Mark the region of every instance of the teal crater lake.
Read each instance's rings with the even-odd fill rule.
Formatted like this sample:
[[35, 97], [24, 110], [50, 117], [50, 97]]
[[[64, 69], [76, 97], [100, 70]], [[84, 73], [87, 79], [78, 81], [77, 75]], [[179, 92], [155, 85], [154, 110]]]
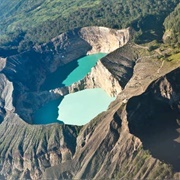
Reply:
[[[33, 124], [40, 124], [61, 123], [73, 125], [83, 125], [87, 123], [99, 114], [107, 109], [109, 105], [115, 98], [111, 97], [102, 89], [98, 88], [94, 89], [86, 89], [75, 93], [69, 94], [57, 100], [49, 102], [42, 107], [34, 113], [33, 118]], [[46, 80], [42, 87], [42, 89], [48, 90], [59, 87], [68, 86], [75, 82], [76, 82], [82, 79], [90, 72], [92, 67], [96, 65], [97, 61], [106, 55], [105, 53], [97, 53], [99, 54], [90, 55], [86, 56], [64, 66], [57, 69], [57, 71], [49, 75]]]
[[68, 86], [84, 78], [91, 70], [91, 68], [95, 66], [98, 60], [105, 56], [107, 54], [103, 53], [98, 53], [100, 54], [89, 55], [79, 59], [77, 62], [78, 62], [78, 67], [71, 72], [68, 76], [62, 83], [63, 84], [66, 86]]
[[67, 64], [62, 67], [59, 67], [56, 71], [52, 73], [47, 76], [45, 81], [41, 87], [41, 90], [48, 90], [70, 85], [84, 78], [91, 70], [91, 68], [95, 66], [98, 60], [107, 55], [105, 54], [107, 53], [100, 53], [96, 54], [88, 55], [79, 59], [73, 61]]

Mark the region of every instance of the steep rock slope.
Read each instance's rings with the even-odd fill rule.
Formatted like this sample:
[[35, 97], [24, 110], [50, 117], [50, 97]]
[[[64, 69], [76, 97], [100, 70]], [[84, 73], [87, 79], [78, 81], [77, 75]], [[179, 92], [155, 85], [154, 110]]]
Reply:
[[53, 39], [48, 43], [41, 46], [35, 47], [37, 52], [43, 53], [43, 58], [46, 59], [45, 62], [47, 64], [50, 71], [51, 72], [55, 70], [58, 67], [88, 54], [103, 52], [104, 53], [109, 53], [113, 51], [122, 46], [128, 42], [130, 37], [130, 29], [118, 30], [114, 30], [109, 28], [101, 27], [83, 27], [85, 28], [74, 29], [76, 30], [69, 31], [66, 33], [64, 33]]
[[133, 97], [128, 103], [127, 109], [130, 132], [140, 138], [143, 143], [144, 147], [150, 150], [153, 156], [169, 164], [172, 164], [175, 170], [180, 171], [179, 167], [180, 143], [179, 139], [180, 135], [180, 123], [179, 125], [180, 113], [179, 105], [180, 99], [180, 94], [179, 90], [180, 86], [179, 81], [180, 69], [178, 68], [172, 72], [152, 83], [148, 88], [145, 93], [137, 97]]
[[13, 111], [14, 111], [14, 108], [12, 100], [13, 88], [14, 90], [13, 86], [12, 82], [11, 82], [7, 79], [5, 75], [0, 73], [0, 81], [1, 79], [0, 88], [0, 100], [1, 98], [0, 105], [0, 122], [2, 122], [6, 113], [6, 112]]
[[[163, 101], [165, 91], [165, 97], [177, 97], [176, 99], [170, 98], [173, 104], [179, 101], [179, 96], [176, 88], [172, 88], [175, 80], [176, 87], [179, 86], [178, 78], [174, 78], [179, 74], [179, 69], [173, 70], [179, 66], [179, 63], [157, 61], [156, 54], [150, 54], [145, 50], [133, 45], [127, 45], [128, 48], [124, 47], [124, 51], [120, 50], [115, 51], [115, 55], [112, 54], [100, 63], [111, 63], [112, 65], [108, 71], [118, 78], [118, 82], [122, 82], [120, 77], [124, 77], [122, 72], [117, 70], [115, 64], [120, 67], [126, 64], [123, 58], [131, 59], [133, 53], [135, 58], [132, 62], [133, 66], [131, 71], [132, 75], [129, 79], [125, 78], [124, 88], [106, 112], [102, 113], [89, 123], [81, 128], [69, 126], [56, 125], [40, 126], [35, 126], [29, 125], [22, 121], [17, 114], [11, 112], [7, 113], [5, 118], [0, 127], [0, 145], [1, 169], [2, 177], [16, 178], [18, 177], [32, 179], [55, 179], [59, 178], [63, 179], [80, 178], [101, 178], [105, 177], [110, 178], [133, 178], [138, 179], [147, 178], [151, 179], [160, 178], [172, 178], [177, 169], [173, 169], [166, 164], [161, 162], [162, 158], [158, 156], [152, 151], [151, 147], [146, 147], [145, 140], [137, 133], [136, 128], [131, 128], [134, 126], [137, 112], [141, 111], [142, 116], [141, 121], [147, 113], [142, 113], [142, 110], [138, 104], [139, 100], [134, 102], [133, 98], [137, 96], [143, 96], [143, 93], [148, 94], [149, 89], [152, 89], [152, 93], [156, 93], [160, 103], [167, 104], [167, 101]], [[159, 82], [165, 83], [164, 87], [159, 91], [154, 87], [160, 87]], [[169, 83], [164, 82], [163, 75], [167, 79]], [[168, 93], [166, 93], [166, 87], [169, 87]], [[165, 76], [170, 70], [172, 73]], [[170, 163], [174, 166], [172, 162], [166, 161], [166, 163]], [[153, 85], [148, 86], [151, 82]], [[178, 105], [174, 107], [178, 108]], [[147, 152], [143, 148], [148, 150]], [[178, 154], [174, 154], [176, 157]]]
[[138, 60], [139, 53], [138, 49], [133, 48], [133, 51], [132, 49], [132, 45], [128, 43], [124, 46], [110, 53], [99, 61], [97, 62], [96, 66], [92, 68], [90, 73], [86, 74], [88, 75], [83, 79], [75, 83], [68, 87], [62, 88], [58, 88], [51, 91], [52, 92], [56, 94], [63, 95], [64, 95], [75, 92], [80, 90], [94, 88], [101, 88], [105, 90], [110, 96], [114, 96], [115, 97], [120, 93], [132, 76], [133, 74], [133, 69], [137, 60]]
[[61, 163], [72, 158], [72, 157], [75, 152], [76, 143], [76, 139], [78, 128], [70, 126], [60, 126], [57, 124], [46, 126], [32, 126], [27, 124], [22, 120], [21, 120], [17, 114], [12, 113], [8, 113], [0, 126], [1, 132], [0, 130], [1, 143], [0, 145], [1, 153], [0, 157], [1, 161], [1, 173], [6, 177], [14, 179], [38, 179], [41, 177], [41, 173], [48, 167], [56, 165]]
[[[155, 112], [159, 111], [148, 111], [149, 102], [146, 102], [146, 111], [143, 111], [140, 105], [138, 99], [132, 105], [132, 100], [138, 95], [143, 96], [140, 94], [148, 94], [148, 90], [152, 88], [152, 93], [154, 93], [155, 97], [158, 95], [159, 99], [160, 108], [163, 108], [168, 103], [161, 100], [164, 99], [164, 93], [158, 92], [155, 88], [159, 86], [160, 81], [165, 78], [172, 79], [168, 82], [170, 83], [164, 82], [164, 89], [160, 88], [162, 92], [165, 91], [167, 86], [174, 87], [174, 85], [179, 86], [178, 73], [179, 75], [180, 70], [179, 68], [166, 75], [165, 74], [178, 66], [178, 64], [169, 66], [169, 63], [161, 65], [162, 62], [154, 61], [153, 57], [146, 56], [141, 58], [135, 65], [133, 76], [124, 89], [119, 95], [117, 99], [111, 105], [108, 111], [98, 116], [81, 130], [77, 139], [77, 143], [76, 154], [71, 162], [67, 162], [59, 166], [47, 168], [43, 177], [46, 178], [60, 178], [73, 177], [78, 179], [95, 178], [93, 179], [106, 177], [110, 179], [113, 178], [129, 178], [142, 179], [147, 178], [152, 179], [161, 178], [159, 179], [172, 178], [177, 170], [176, 165], [172, 162], [165, 161], [165, 163], [161, 162], [160, 160], [164, 161], [157, 153], [155, 148], [152, 152], [152, 147], [147, 147], [144, 143], [144, 139], [136, 133], [137, 126], [136, 125], [138, 119], [143, 121], [144, 117], [148, 116], [147, 112], [155, 114], [148, 121], [151, 125], [152, 119], [155, 123], [157, 119]], [[156, 136], [161, 135], [163, 127], [166, 127], [163, 133], [167, 134], [170, 128], [174, 131], [179, 128], [175, 120], [172, 122], [167, 122], [156, 129]], [[171, 103], [175, 104], [179, 101], [178, 88], [174, 88], [172, 88], [170, 94], [174, 94], [175, 99], [171, 98]], [[174, 154], [169, 154], [172, 158], [178, 162], [179, 151], [177, 146]], [[173, 137], [178, 138], [177, 132], [173, 132], [177, 135], [168, 137], [171, 139], [164, 142], [166, 146], [171, 146], [170, 142], [174, 140]], [[158, 148], [157, 142], [161, 143], [159, 138], [156, 142], [150, 142]], [[177, 109], [171, 115], [177, 118]], [[155, 87], [149, 86], [152, 81]], [[161, 118], [158, 123], [159, 124], [163, 123]], [[160, 76], [164, 76], [156, 81], [155, 80]], [[152, 96], [147, 95], [150, 101]], [[138, 115], [141, 118], [134, 117]], [[171, 163], [172, 167], [167, 165]], [[162, 110], [158, 112], [162, 114]], [[176, 127], [172, 124], [176, 123]], [[151, 66], [155, 68], [150, 69]], [[178, 144], [175, 141], [174, 144]], [[163, 154], [167, 157], [167, 154]], [[147, 150], [146, 152], [143, 148]]]

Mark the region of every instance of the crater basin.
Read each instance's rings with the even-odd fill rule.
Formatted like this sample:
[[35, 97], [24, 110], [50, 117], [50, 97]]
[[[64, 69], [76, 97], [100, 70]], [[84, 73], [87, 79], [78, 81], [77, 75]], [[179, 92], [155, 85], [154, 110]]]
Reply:
[[[39, 124], [62, 123], [74, 125], [83, 125], [87, 123], [96, 116], [103, 111], [107, 110], [109, 105], [115, 98], [110, 97], [103, 89], [98, 88], [96, 89], [88, 89], [67, 95], [58, 100], [52, 101], [46, 104], [34, 113], [33, 120], [33, 124]], [[48, 90], [53, 89], [59, 87], [68, 86], [75, 82], [76, 82], [82, 79], [89, 73], [91, 69], [97, 62], [100, 59], [106, 55], [105, 53], [97, 53], [99, 54], [89, 55], [81, 58], [74, 62], [68, 64], [63, 67], [61, 67], [55, 72], [49, 75], [44, 83], [42, 87], [43, 90]]]

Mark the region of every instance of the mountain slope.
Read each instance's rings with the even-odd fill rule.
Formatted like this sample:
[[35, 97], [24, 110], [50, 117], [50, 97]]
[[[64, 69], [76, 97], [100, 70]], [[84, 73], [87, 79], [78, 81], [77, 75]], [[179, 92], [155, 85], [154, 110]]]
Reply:
[[164, 34], [164, 38], [165, 42], [166, 42], [172, 45], [174, 44], [174, 45], [178, 44], [176, 45], [180, 46], [180, 32], [179, 34], [180, 30], [180, 4], [178, 4], [174, 11], [166, 18], [164, 23], [166, 31], [165, 36]]
[[0, 10], [2, 13], [0, 17], [1, 21], [0, 26], [0, 35], [1, 41], [0, 46], [5, 49], [13, 46], [16, 50], [18, 47], [20, 52], [30, 48], [37, 43], [49, 42], [47, 41], [63, 32], [79, 27], [94, 25], [111, 27], [116, 28], [121, 28], [129, 26], [133, 26], [137, 30], [141, 30], [140, 35], [145, 34], [138, 41], [147, 41], [155, 39], [161, 40], [163, 28], [163, 22], [166, 16], [172, 11], [179, 1], [178, 0], [168, 1], [161, 0], [160, 2], [151, 0], [142, 1], [119, 1], [115, 0], [107, 1], [98, 0], [94, 1], [90, 0], [86, 1], [79, 0], [75, 1], [70, 0], [66, 1], [62, 0], [44, 1], [39, 0], [35, 1], [30, 0], [26, 1], [17, 0], [12, 3], [9, 1], [3, 1], [0, 5]]
[[[154, 179], [158, 178], [160, 179], [178, 177], [178, 170], [173, 162], [168, 160], [164, 161], [164, 157], [160, 156], [153, 147], [158, 145], [161, 139], [157, 139], [155, 143], [152, 138], [151, 146], [147, 146], [148, 139], [140, 134], [141, 129], [146, 128], [146, 124], [153, 118], [153, 122], [159, 121], [156, 132], [157, 137], [161, 134], [163, 129], [165, 134], [169, 132], [169, 128], [174, 133], [178, 127], [176, 120], [176, 111], [179, 107], [178, 105], [179, 99], [178, 90], [179, 82], [178, 78], [179, 70], [179, 60], [171, 61], [172, 62], [158, 60], [159, 53], [155, 51], [150, 52], [146, 49], [133, 44], [128, 44], [122, 48], [117, 50], [100, 61], [118, 81], [122, 86], [122, 90], [115, 101], [110, 106], [108, 111], [102, 113], [95, 118], [89, 123], [82, 127], [78, 127], [55, 124], [44, 126], [36, 126], [27, 124], [14, 112], [6, 112], [4, 120], [0, 125], [0, 143], [1, 172], [4, 177], [11, 178], [40, 179], [70, 179], [75, 178], [79, 179], [94, 178], [96, 179], [106, 177], [110, 179], [115, 178], [131, 178], [140, 179], [145, 178]], [[168, 121], [161, 127], [161, 123], [163, 123], [163, 117], [159, 116], [156, 117], [157, 112], [153, 110], [153, 103], [156, 102], [158, 111], [161, 107], [168, 107], [171, 116], [173, 116], [172, 122]], [[41, 101], [40, 94], [35, 96], [31, 92], [29, 98], [34, 102]], [[128, 74], [127, 67], [131, 68], [132, 75], [124, 80], [121, 71]], [[172, 135], [166, 145], [168, 146], [172, 144], [173, 138], [177, 138], [178, 134]], [[145, 100], [149, 106], [142, 110], [143, 102], [141, 99]], [[145, 121], [145, 126], [136, 126], [138, 119], [141, 123]], [[179, 155], [179, 151], [171, 155], [175, 160]], [[51, 94], [46, 92], [45, 97], [42, 93], [42, 100]], [[118, 65], [120, 71], [118, 72], [114, 65]], [[48, 50], [40, 52], [46, 55]], [[104, 72], [102, 79], [107, 79]], [[16, 58], [16, 62], [23, 67], [23, 64], [19, 63]], [[179, 146], [179, 140], [177, 140], [177, 149]], [[28, 83], [22, 81], [20, 88], [24, 83]], [[43, 62], [49, 64], [48, 60]], [[33, 108], [33, 105], [27, 107]], [[52, 59], [53, 63], [56, 60]], [[25, 54], [27, 56], [32, 54]], [[19, 62], [23, 61], [19, 59]], [[20, 58], [20, 56], [15, 57]]]
[[[1, 12], [0, 19], [1, 17], [1, 22], [5, 27], [9, 27], [6, 29], [11, 32], [15, 29], [19, 29], [21, 30], [29, 28], [38, 26], [44, 22], [51, 20], [51, 21], [57, 18], [58, 17], [64, 17], [68, 16], [70, 12], [73, 13], [71, 12], [77, 11], [79, 4], [81, 4], [81, 8], [90, 7], [92, 7], [96, 5], [99, 1], [84, 1], [80, 0], [76, 1], [67, 0], [69, 1], [55, 0], [51, 1], [47, 0], [44, 1], [40, 0], [37, 1], [33, 0], [29, 0], [25, 1], [21, 0], [17, 0], [12, 2], [10, 1], [1, 1], [0, 8]], [[4, 27], [0, 27], [2, 28], [1, 30], [3, 31]]]
[[[127, 179], [180, 179], [180, 165], [179, 161], [180, 153], [180, 95], [179, 91], [180, 85], [180, 52], [174, 43], [173, 47], [155, 42], [147, 43], [152, 39], [161, 40], [163, 33], [163, 20], [174, 8], [179, 1], [175, 0], [166, 0], [156, 1], [152, 0], [140, 1], [111, 0], [107, 1], [69, 1], [47, 0], [43, 1], [39, 0], [16, 1], [2, 0], [0, 5], [1, 33], [0, 37], [2, 48], [6, 48], [10, 54], [16, 54], [11, 56], [2, 49], [6, 58], [0, 58], [0, 145], [0, 179]], [[107, 111], [101, 113], [87, 124], [82, 127], [57, 124], [43, 125], [32, 125], [32, 114], [45, 103], [67, 94], [89, 88], [97, 87], [103, 88], [110, 95], [117, 95], [116, 100], [111, 103]], [[41, 86], [49, 74], [53, 73], [57, 68], [75, 60], [82, 56], [97, 52], [105, 52], [109, 53], [106, 57], [102, 58], [84, 79], [68, 87], [41, 90]], [[137, 35], [131, 28], [117, 30], [101, 27], [72, 28], [91, 24], [95, 24], [119, 27], [130, 25], [138, 31]], [[167, 30], [174, 31], [178, 23], [174, 25], [171, 22], [175, 23], [171, 17], [178, 17], [178, 5], [174, 12], [170, 15], [170, 26], [166, 26]], [[138, 42], [147, 42], [139, 46], [132, 41], [132, 36]], [[17, 47], [25, 52], [17, 54]], [[59, 33], [68, 29], [66, 33], [59, 35]], [[30, 47], [31, 51], [25, 51]], [[82, 8], [78, 7], [80, 2]], [[46, 43], [39, 45], [42, 41]], [[62, 7], [60, 12], [57, 10]]]

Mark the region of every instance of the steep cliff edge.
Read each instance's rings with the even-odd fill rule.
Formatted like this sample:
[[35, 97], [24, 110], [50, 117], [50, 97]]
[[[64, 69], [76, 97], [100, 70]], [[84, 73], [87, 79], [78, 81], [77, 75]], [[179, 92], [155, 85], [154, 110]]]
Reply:
[[110, 96], [114, 96], [115, 97], [120, 93], [127, 83], [131, 78], [133, 74], [133, 70], [136, 62], [138, 58], [138, 53], [137, 49], [133, 48], [132, 49], [132, 45], [128, 44], [116, 50], [106, 56], [100, 60], [94, 68], [92, 68], [90, 73], [82, 80], [76, 83], [75, 83], [71, 86], [69, 91], [72, 92], [76, 90], [91, 88], [99, 88], [99, 87], [105, 90]]
[[58, 88], [55, 89], [50, 91], [51, 92], [58, 95], [62, 96], [79, 91], [86, 89], [101, 88], [105, 91], [107, 92], [107, 94], [113, 97], [116, 97], [122, 90], [122, 88], [116, 78], [114, 78], [113, 74], [110, 73], [107, 67], [104, 66], [101, 60], [99, 60], [96, 65], [96, 66], [92, 68], [90, 73], [89, 73], [81, 80], [75, 83], [74, 83], [68, 87]]
[[78, 131], [78, 127], [66, 126], [60, 126], [57, 124], [46, 126], [33, 126], [29, 125], [19, 118], [17, 114], [12, 113], [8, 113], [0, 126], [0, 136], [1, 142], [0, 146], [1, 152], [0, 158], [1, 162], [1, 174], [9, 178], [18, 179], [39, 179], [41, 175], [45, 168], [59, 164], [72, 158], [75, 152], [76, 143], [76, 139]]
[[73, 30], [66, 33], [64, 33], [53, 39], [48, 43], [41, 46], [35, 47], [36, 51], [42, 53], [43, 53], [43, 57], [44, 61], [48, 66], [50, 72], [52, 72], [59, 67], [72, 61], [88, 54], [93, 54], [102, 52], [105, 53], [109, 53], [115, 50], [124, 45], [129, 41], [130, 37], [130, 29], [118, 30], [114, 30], [109, 28], [103, 27], [97, 27], [93, 26], [95, 27], [86, 27]]
[[115, 30], [103, 27], [89, 27], [87, 28], [82, 28], [80, 31], [80, 37], [86, 41], [90, 44], [92, 48], [91, 50], [86, 53], [89, 54], [93, 54], [99, 52], [111, 52], [124, 45], [129, 41], [130, 37], [130, 28], [126, 29], [119, 30]]
[[168, 164], [171, 164], [176, 171], [180, 171], [179, 167], [180, 143], [179, 139], [180, 135], [179, 133], [180, 126], [179, 122], [180, 116], [179, 101], [180, 103], [180, 95], [179, 90], [180, 86], [179, 81], [180, 70], [179, 68], [166, 75], [151, 84], [145, 92], [139, 96], [131, 98], [128, 103], [127, 108], [128, 120], [129, 124], [130, 132], [140, 138], [143, 143], [144, 148], [149, 149], [153, 156]]
[[127, 83], [131, 78], [133, 74], [133, 69], [135, 65], [136, 62], [141, 55], [139, 53], [138, 49], [134, 48], [131, 44], [127, 44], [122, 47], [110, 53], [103, 58], [98, 61], [95, 67], [92, 68], [90, 73], [87, 74], [84, 79], [81, 80], [75, 83], [74, 83], [68, 87], [62, 88], [57, 88], [51, 91], [52, 92], [56, 94], [58, 94], [62, 96], [71, 93], [85, 89], [97, 88], [101, 88], [106, 91], [108, 95], [115, 97], [120, 93]]

